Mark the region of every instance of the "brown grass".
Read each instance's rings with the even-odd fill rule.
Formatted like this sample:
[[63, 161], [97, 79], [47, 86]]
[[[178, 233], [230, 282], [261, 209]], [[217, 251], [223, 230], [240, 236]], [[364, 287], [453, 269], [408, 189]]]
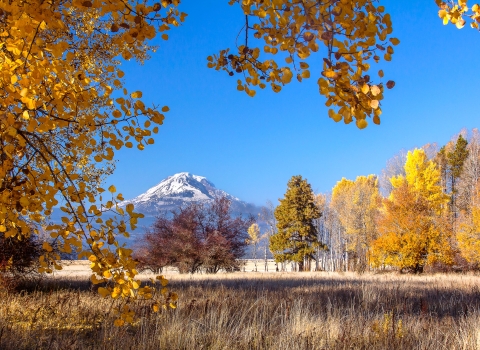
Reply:
[[179, 308], [158, 314], [151, 313], [148, 303], [139, 303], [136, 307], [139, 320], [134, 325], [120, 328], [113, 326], [115, 316], [111, 311], [111, 301], [103, 299], [88, 288], [88, 283], [81, 280], [56, 281], [39, 291], [3, 295], [0, 300], [0, 349], [390, 349], [480, 349], [480, 277], [471, 275], [449, 275], [409, 276], [389, 274], [379, 275], [366, 275], [323, 273], [237, 273], [211, 276], [199, 275], [191, 276], [171, 275], [171, 288], [180, 294]]

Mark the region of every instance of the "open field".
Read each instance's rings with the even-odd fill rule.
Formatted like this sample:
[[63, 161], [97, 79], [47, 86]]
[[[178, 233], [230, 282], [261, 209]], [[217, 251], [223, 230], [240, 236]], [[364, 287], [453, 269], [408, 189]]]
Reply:
[[436, 275], [416, 276], [392, 274], [363, 275], [319, 272], [303, 273], [240, 273], [205, 275], [167, 275], [170, 279], [170, 288], [180, 295], [179, 308], [154, 314], [146, 301], [135, 306], [139, 319], [134, 325], [120, 328], [113, 326], [115, 316], [111, 310], [111, 301], [103, 298], [90, 289], [85, 277], [59, 277], [49, 281], [42, 290], [2, 295], [0, 302], [0, 349], [433, 349], [480, 349], [480, 277], [472, 275]]

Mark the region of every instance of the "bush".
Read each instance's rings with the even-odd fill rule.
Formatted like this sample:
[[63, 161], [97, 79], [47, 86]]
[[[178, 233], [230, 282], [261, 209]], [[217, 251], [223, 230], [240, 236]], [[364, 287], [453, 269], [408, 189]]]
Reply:
[[21, 239], [14, 237], [5, 238], [3, 233], [0, 233], [0, 288], [11, 290], [15, 289], [18, 285], [28, 277], [35, 273], [38, 267], [38, 259], [42, 252], [41, 244], [35, 237], [31, 236], [27, 237], [19, 236]]

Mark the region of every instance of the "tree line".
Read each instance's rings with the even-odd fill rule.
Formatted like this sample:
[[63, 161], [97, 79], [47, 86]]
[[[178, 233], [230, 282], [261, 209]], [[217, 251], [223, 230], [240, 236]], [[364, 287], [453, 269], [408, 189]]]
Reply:
[[400, 153], [388, 161], [381, 175], [358, 176], [355, 180], [340, 179], [329, 194], [313, 194], [309, 184], [300, 177], [293, 177], [290, 181], [284, 198], [268, 217], [277, 221], [274, 225], [270, 222], [270, 248], [276, 260], [281, 263], [288, 261], [297, 262], [299, 271], [314, 260], [316, 270], [343, 271], [363, 271], [375, 269], [393, 269], [418, 273], [426, 269], [455, 270], [477, 269], [480, 263], [480, 134], [476, 128], [469, 133], [463, 131], [440, 149], [436, 144], [429, 144], [417, 149]]
[[247, 244], [252, 245], [254, 259], [260, 241], [266, 239], [277, 265], [277, 270], [286, 270], [286, 264], [292, 263], [296, 270], [356, 271], [361, 272], [381, 269], [420, 273], [427, 268], [431, 270], [458, 270], [477, 269], [480, 263], [480, 132], [476, 128], [469, 133], [463, 131], [442, 147], [431, 144], [405, 152], [401, 152], [389, 160], [381, 175], [358, 176], [355, 180], [341, 178], [329, 193], [314, 194], [309, 183], [300, 176], [293, 176], [287, 184], [287, 191], [276, 208], [270, 202], [263, 210], [258, 219], [262, 232], [254, 218], [232, 217], [228, 198], [216, 198], [211, 204], [191, 203], [172, 213], [171, 217], [161, 215], [142, 239], [137, 242], [136, 257], [142, 267], [157, 271], [166, 266], [176, 267], [182, 273], [233, 271], [240, 269], [238, 259], [243, 258]]

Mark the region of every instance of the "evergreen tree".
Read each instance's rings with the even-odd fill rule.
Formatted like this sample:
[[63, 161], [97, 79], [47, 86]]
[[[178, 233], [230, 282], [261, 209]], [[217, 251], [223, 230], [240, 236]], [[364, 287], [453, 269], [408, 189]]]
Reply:
[[469, 152], [467, 148], [468, 142], [461, 134], [457, 140], [455, 147], [451, 152], [447, 153], [447, 158], [451, 181], [451, 201], [450, 203], [454, 221], [457, 217], [456, 198], [457, 200], [457, 184], [463, 171], [463, 167], [465, 162], [468, 157]]
[[277, 226], [278, 232], [270, 237], [270, 249], [273, 253], [274, 257], [277, 262], [293, 261], [298, 263], [299, 270], [303, 272], [306, 260], [310, 261], [314, 256], [316, 249], [320, 244], [317, 235], [317, 231], [314, 224], [314, 220], [320, 218], [321, 214], [318, 207], [315, 204], [315, 197], [310, 185], [307, 181], [300, 176], [293, 176], [288, 183], [284, 199], [280, 199], [280, 204], [275, 210], [274, 214], [277, 221]]

